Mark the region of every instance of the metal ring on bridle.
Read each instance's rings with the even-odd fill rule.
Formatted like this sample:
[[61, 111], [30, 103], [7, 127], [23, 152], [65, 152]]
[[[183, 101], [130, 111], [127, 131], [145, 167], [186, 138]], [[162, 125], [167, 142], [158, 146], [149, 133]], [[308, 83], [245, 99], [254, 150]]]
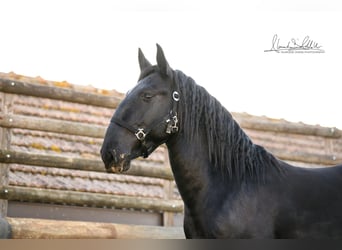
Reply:
[[145, 139], [146, 135], [146, 133], [145, 133], [143, 128], [138, 128], [136, 132], [135, 131], [135, 135], [139, 141], [143, 141]]
[[178, 92], [176, 91], [174, 91], [172, 95], [173, 99], [173, 100], [178, 102], [180, 100], [180, 96]]

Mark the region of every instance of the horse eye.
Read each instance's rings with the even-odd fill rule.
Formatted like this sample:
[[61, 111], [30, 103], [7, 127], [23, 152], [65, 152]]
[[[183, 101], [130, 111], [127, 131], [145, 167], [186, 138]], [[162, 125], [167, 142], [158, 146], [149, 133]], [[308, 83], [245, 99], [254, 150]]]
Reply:
[[150, 101], [152, 99], [153, 95], [149, 93], [143, 93], [142, 96], [143, 100], [148, 101]]

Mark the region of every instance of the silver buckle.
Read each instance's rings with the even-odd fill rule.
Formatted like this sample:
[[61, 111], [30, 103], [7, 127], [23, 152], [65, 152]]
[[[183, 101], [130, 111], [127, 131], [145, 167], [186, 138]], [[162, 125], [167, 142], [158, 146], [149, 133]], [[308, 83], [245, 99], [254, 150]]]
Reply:
[[175, 133], [178, 132], [178, 125], [177, 127], [178, 120], [177, 115], [176, 115], [172, 117], [172, 121], [171, 123], [171, 119], [167, 119], [166, 121], [167, 125], [166, 133], [169, 134]]
[[143, 141], [145, 139], [146, 135], [146, 133], [145, 133], [143, 128], [138, 128], [135, 134], [135, 135], [139, 141]]
[[173, 124], [171, 128], [172, 128], [172, 133], [174, 133], [178, 132], [178, 125], [177, 127], [178, 119], [176, 115], [174, 116], [173, 117]]

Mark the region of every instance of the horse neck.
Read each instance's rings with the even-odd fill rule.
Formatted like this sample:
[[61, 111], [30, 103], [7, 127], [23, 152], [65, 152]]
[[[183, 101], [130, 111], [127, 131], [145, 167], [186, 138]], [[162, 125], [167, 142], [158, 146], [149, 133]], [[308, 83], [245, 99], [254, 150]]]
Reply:
[[187, 207], [196, 207], [196, 203], [206, 196], [212, 182], [208, 175], [209, 162], [209, 158], [204, 147], [199, 145], [203, 145], [201, 137], [194, 138], [193, 142], [190, 143], [180, 135], [177, 135], [176, 137], [166, 143], [168, 148], [170, 162], [174, 177], [179, 191]]
[[236, 122], [232, 119], [232, 123], [229, 127], [231, 134], [226, 138], [221, 139], [227, 144], [223, 153], [225, 159], [217, 159], [214, 157], [210, 157], [209, 143], [207, 140], [208, 136], [205, 128], [201, 128], [197, 136], [192, 137], [191, 142], [183, 132], [174, 136], [167, 144], [169, 152], [171, 167], [179, 190], [184, 200], [194, 200], [196, 196], [198, 201], [202, 203], [201, 197], [208, 197], [211, 188], [215, 187], [215, 198], [213, 194], [210, 195], [211, 199], [215, 199], [224, 195], [227, 191], [241, 187], [241, 184], [250, 183], [248, 184], [264, 182], [265, 175], [270, 166], [278, 165], [276, 159], [263, 148], [253, 143]]
[[170, 161], [178, 188], [184, 200], [184, 196], [188, 196], [191, 201], [192, 194], [195, 198], [203, 195], [207, 198], [206, 193], [210, 192], [211, 186], [215, 187], [215, 195], [219, 197], [221, 193], [217, 190], [225, 190], [221, 192], [227, 192], [231, 187], [238, 188], [241, 182], [260, 181], [265, 175], [265, 171], [268, 166], [276, 164], [275, 158], [261, 147], [254, 144], [235, 121], [229, 112], [214, 98], [207, 93], [206, 90], [196, 84], [192, 79], [187, 77], [181, 72], [177, 72], [181, 96], [180, 123], [180, 131], [172, 136], [167, 143], [170, 157]]

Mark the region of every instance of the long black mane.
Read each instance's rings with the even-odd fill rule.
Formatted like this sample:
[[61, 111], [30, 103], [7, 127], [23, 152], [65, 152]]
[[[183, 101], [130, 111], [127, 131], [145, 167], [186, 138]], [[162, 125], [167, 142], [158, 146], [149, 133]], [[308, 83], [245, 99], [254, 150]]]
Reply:
[[280, 166], [279, 161], [262, 147], [253, 143], [252, 141], [245, 133], [231, 115], [218, 100], [209, 94], [206, 89], [200, 86], [190, 77], [186, 76], [183, 72], [176, 70], [174, 75], [175, 83], [177, 84], [181, 94], [181, 104], [182, 110], [179, 111], [182, 117], [180, 130], [183, 130], [187, 140], [191, 141], [192, 138], [197, 137], [202, 128], [205, 132], [211, 164], [221, 172], [222, 174], [230, 179], [235, 178], [240, 181], [244, 180], [248, 176], [259, 181], [263, 179], [268, 166], [277, 167], [280, 171]]

